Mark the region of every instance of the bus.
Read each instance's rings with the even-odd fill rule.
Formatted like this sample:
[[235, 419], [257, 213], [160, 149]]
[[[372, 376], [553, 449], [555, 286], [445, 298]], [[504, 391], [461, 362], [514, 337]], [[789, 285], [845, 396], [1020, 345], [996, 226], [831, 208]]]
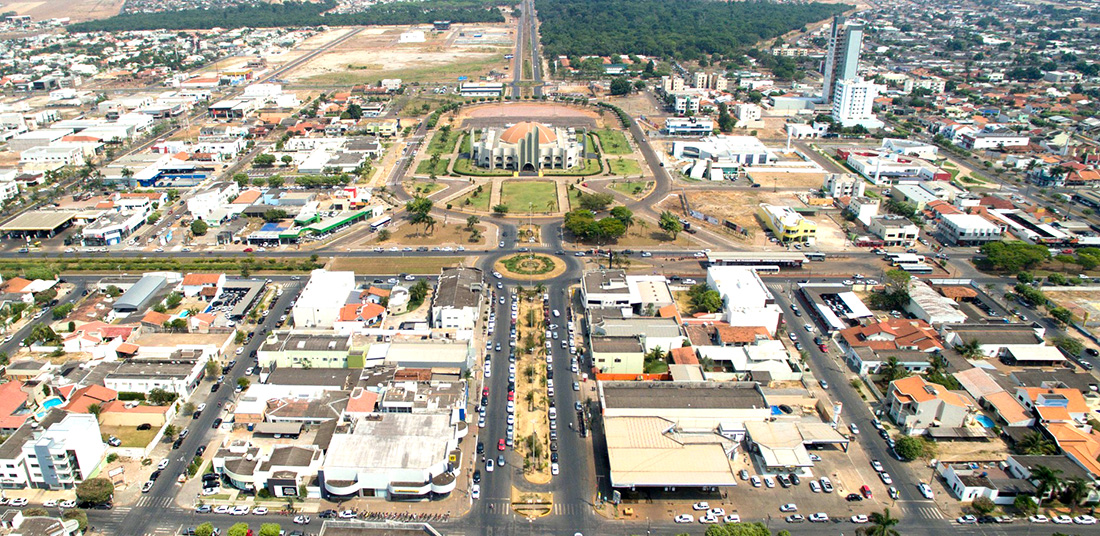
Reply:
[[887, 254], [886, 257], [894, 266], [899, 266], [903, 264], [919, 264], [925, 262], [925, 257], [922, 255], [904, 253], [900, 254]]
[[752, 266], [744, 266], [753, 270], [759, 274], [780, 274], [780, 267], [776, 265], [754, 265]]
[[900, 269], [913, 274], [930, 274], [934, 271], [931, 266], [921, 263], [906, 263], [897, 265], [899, 269]]
[[826, 254], [819, 252], [806, 252], [805, 254], [806, 258], [810, 261], [826, 261]]

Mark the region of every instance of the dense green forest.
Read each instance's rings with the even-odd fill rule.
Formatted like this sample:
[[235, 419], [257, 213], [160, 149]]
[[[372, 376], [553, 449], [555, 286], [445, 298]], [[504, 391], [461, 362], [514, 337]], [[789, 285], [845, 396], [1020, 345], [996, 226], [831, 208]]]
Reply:
[[504, 0], [435, 0], [431, 2], [397, 2], [376, 5], [361, 13], [341, 14], [323, 14], [336, 6], [334, 1], [328, 0], [321, 3], [295, 2], [254, 4], [217, 9], [194, 9], [171, 12], [123, 14], [105, 19], [88, 21], [69, 25], [70, 32], [168, 29], [172, 30], [253, 27], [385, 25], [423, 24], [438, 20], [449, 20], [455, 22], [504, 22], [504, 17], [492, 6]]
[[780, 4], [768, 2], [724, 2], [701, 0], [536, 0], [543, 49], [547, 57], [588, 55], [638, 54], [683, 59], [696, 59], [705, 54], [729, 55], [744, 50], [760, 40], [771, 38], [850, 9], [848, 4]]

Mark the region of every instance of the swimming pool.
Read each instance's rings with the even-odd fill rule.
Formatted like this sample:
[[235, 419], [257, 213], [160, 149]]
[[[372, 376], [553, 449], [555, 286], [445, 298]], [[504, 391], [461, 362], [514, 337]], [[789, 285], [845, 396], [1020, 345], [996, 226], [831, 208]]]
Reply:
[[988, 417], [984, 415], [977, 415], [976, 420], [985, 428], [991, 428], [995, 427], [995, 422]]
[[50, 409], [61, 405], [64, 403], [62, 399], [58, 397], [54, 396], [49, 398], [48, 398], [41, 403], [42, 410], [35, 414], [37, 419], [40, 420], [44, 418]]

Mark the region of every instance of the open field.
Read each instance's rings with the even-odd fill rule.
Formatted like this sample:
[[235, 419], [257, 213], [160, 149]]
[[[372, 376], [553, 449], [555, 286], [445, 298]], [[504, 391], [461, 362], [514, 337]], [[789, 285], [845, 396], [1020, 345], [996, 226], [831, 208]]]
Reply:
[[749, 175], [753, 181], [760, 184], [764, 188], [796, 189], [803, 190], [820, 189], [827, 174], [823, 172], [791, 173], [785, 172], [750, 172]]
[[35, 1], [6, 3], [2, 6], [4, 12], [12, 11], [19, 15], [29, 15], [34, 20], [69, 17], [72, 22], [105, 18], [117, 15], [124, 4], [124, 0], [50, 0], [48, 1]]
[[606, 128], [595, 132], [600, 141], [603, 152], [609, 155], [617, 155], [630, 154], [632, 151], [628, 142], [624, 134], [620, 131]]
[[[502, 56], [510, 51], [509, 30], [503, 25], [455, 25], [455, 30], [439, 33], [408, 27], [372, 27], [292, 71], [286, 78], [294, 84], [327, 86], [332, 85], [348, 85], [377, 82], [383, 78], [400, 78], [405, 83], [455, 82], [458, 76], [466, 76], [473, 81], [495, 70], [503, 72], [508, 62]], [[423, 32], [424, 42], [402, 42], [402, 34]], [[468, 35], [481, 34], [484, 38], [458, 37], [463, 31]]]
[[443, 189], [446, 185], [436, 182], [418, 180], [420, 181], [406, 181], [403, 185], [406, 191], [412, 194], [419, 194], [424, 196], [428, 196], [437, 191]]
[[158, 430], [156, 427], [149, 430], [137, 430], [135, 426], [109, 426], [101, 425], [100, 428], [101, 433], [104, 437], [113, 436], [117, 437], [122, 443], [121, 447], [131, 447], [142, 448], [146, 446], [151, 442]]
[[430, 175], [434, 173], [437, 176], [446, 175], [448, 171], [448, 167], [450, 160], [449, 158], [440, 158], [433, 169], [433, 167], [430, 159], [426, 158], [419, 161], [416, 168], [415, 173], [418, 175]]
[[[395, 229], [390, 229], [391, 233], [390, 238], [384, 242], [375, 238], [371, 240], [371, 245], [385, 246], [396, 245], [463, 245], [468, 246], [485, 244], [484, 236], [486, 229], [484, 225], [475, 226], [481, 233], [477, 241], [470, 242], [471, 232], [466, 230], [465, 222], [454, 221], [446, 225], [441, 222], [429, 233], [421, 226], [416, 226], [409, 224], [405, 224]], [[377, 232], [371, 236], [377, 238]]]
[[608, 164], [610, 173], [615, 175], [626, 176], [642, 175], [642, 171], [637, 161], [631, 159], [616, 158], [612, 159], [608, 159]]
[[332, 270], [349, 271], [374, 275], [394, 275], [402, 273], [436, 275], [445, 267], [454, 267], [464, 263], [471, 267], [476, 259], [467, 259], [452, 257], [406, 257], [396, 258], [392, 257], [378, 258], [338, 257], [333, 260], [328, 268]]
[[520, 214], [530, 211], [538, 213], [545, 212], [554, 212], [558, 210], [557, 202], [556, 183], [548, 181], [512, 180], [501, 183], [501, 203], [508, 206], [512, 214]]
[[[485, 212], [489, 211], [490, 194], [489, 189], [483, 187], [480, 193], [475, 189], [451, 202], [457, 207], [462, 207]], [[490, 186], [487, 182], [485, 186]]]
[[645, 195], [653, 186], [653, 181], [614, 181], [608, 186], [613, 190], [617, 191], [635, 199], [639, 199]]

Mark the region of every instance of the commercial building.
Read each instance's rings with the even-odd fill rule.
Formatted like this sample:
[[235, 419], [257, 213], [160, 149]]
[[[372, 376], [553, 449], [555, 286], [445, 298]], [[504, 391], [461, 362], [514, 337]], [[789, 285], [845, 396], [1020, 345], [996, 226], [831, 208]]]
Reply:
[[937, 232], [941, 241], [951, 246], [972, 246], [994, 241], [1000, 241], [1003, 231], [1002, 227], [993, 223], [979, 215], [969, 214], [943, 214], [940, 219], [937, 226]]
[[504, 90], [504, 83], [478, 82], [472, 82], [470, 83], [463, 83], [460, 87], [460, 93], [462, 97], [498, 97], [502, 95]]
[[[295, 368], [349, 368], [349, 359], [357, 361], [358, 368], [362, 367], [363, 348], [353, 353], [353, 335], [322, 332], [278, 331], [271, 333], [257, 351], [257, 363], [266, 369], [282, 367]], [[352, 357], [352, 353], [358, 356], [357, 360]]]
[[946, 324], [961, 324], [967, 322], [967, 316], [961, 310], [955, 301], [940, 294], [922, 280], [912, 279], [909, 285], [909, 294], [910, 300], [905, 306], [905, 310], [915, 317], [935, 326]]
[[130, 392], [146, 394], [154, 389], [158, 389], [178, 394], [183, 399], [188, 398], [202, 379], [207, 359], [200, 350], [180, 350], [168, 359], [132, 358], [119, 363], [117, 367], [104, 378], [104, 386], [118, 392]]
[[485, 285], [482, 270], [475, 268], [465, 267], [443, 269], [438, 279], [436, 290], [432, 297], [431, 314], [433, 327], [442, 329], [469, 330], [474, 329], [480, 313]]
[[898, 154], [930, 160], [936, 158], [938, 151], [938, 146], [931, 144], [913, 140], [894, 138], [884, 138], [882, 142], [881, 149], [890, 153]]
[[431, 413], [378, 413], [354, 420], [349, 429], [333, 434], [326, 450], [326, 456], [318, 475], [323, 498], [337, 500], [364, 496], [377, 497], [393, 500], [409, 500], [447, 496], [455, 487], [457, 479], [452, 471], [462, 463], [457, 441], [466, 434], [466, 428], [458, 426], [457, 412], [445, 414]]
[[309, 280], [306, 284], [292, 309], [292, 315], [295, 327], [316, 328], [331, 328], [338, 319], [341, 309], [347, 302], [356, 287], [354, 271], [330, 271], [323, 269], [317, 269], [312, 272]]
[[858, 74], [858, 67], [864, 30], [863, 23], [848, 21], [846, 17], [836, 16], [833, 21], [829, 36], [828, 49], [825, 60], [823, 74], [823, 87], [822, 96], [827, 102], [833, 98], [835, 85], [840, 81], [855, 78]]
[[777, 239], [784, 243], [794, 242], [812, 245], [816, 242], [817, 224], [805, 218], [789, 206], [779, 206], [761, 203], [757, 212], [759, 218], [774, 235]]
[[720, 135], [706, 137], [700, 140], [686, 141], [677, 141], [673, 142], [672, 155], [677, 158], [688, 159], [709, 160], [717, 168], [738, 168], [743, 166], [764, 165], [775, 161], [775, 154], [757, 138], [753, 136], [737, 136]]
[[528, 122], [521, 122], [501, 131], [497, 129], [487, 129], [474, 144], [472, 158], [479, 167], [490, 169], [507, 169], [534, 172], [544, 169], [568, 169], [583, 163], [584, 145], [565, 129], [559, 128], [554, 129], [540, 123]]
[[723, 314], [727, 322], [732, 326], [759, 326], [765, 328], [773, 337], [778, 328], [781, 312], [771, 292], [760, 278], [756, 271], [748, 267], [732, 266], [712, 266], [707, 269], [707, 285], [718, 292], [723, 302]]
[[997, 324], [974, 323], [946, 325], [942, 327], [944, 342], [952, 347], [976, 344], [983, 355], [987, 357], [996, 357], [1002, 354], [1010, 347], [1018, 348], [1017, 352], [1022, 352], [1024, 347], [1032, 347], [1037, 348], [1045, 346], [1045, 328], [1037, 324], [1016, 323], [1010, 324]]
[[148, 306], [153, 297], [166, 287], [168, 282], [166, 277], [161, 275], [145, 275], [140, 279], [117, 299], [113, 307], [114, 311], [120, 313], [132, 313], [143, 309]]
[[113, 212], [105, 214], [84, 227], [80, 233], [85, 246], [99, 246], [119, 244], [145, 223], [150, 210], [135, 210], [124, 212]]
[[231, 486], [241, 490], [254, 492], [265, 489], [274, 497], [301, 497], [300, 488], [313, 481], [322, 466], [323, 452], [314, 445], [301, 446], [279, 445], [271, 447], [255, 447], [245, 441], [232, 441], [229, 445], [217, 451], [212, 460], [212, 467], [215, 473], [224, 476]]
[[706, 118], [689, 117], [685, 118], [671, 117], [666, 119], [665, 124], [666, 131], [669, 135], [684, 136], [705, 136], [713, 134], [715, 126], [713, 120]]
[[[195, 218], [205, 220], [211, 220], [211, 216], [227, 205], [240, 194], [239, 185], [235, 182], [217, 182], [191, 196], [187, 201], [188, 212]], [[215, 224], [220, 223], [220, 219], [216, 221], [209, 221]]]
[[48, 490], [71, 489], [90, 476], [102, 461], [106, 448], [100, 435], [100, 429], [96, 417], [90, 414], [69, 413], [54, 408], [40, 422], [24, 424], [0, 446], [0, 487], [14, 489], [29, 487]]
[[919, 234], [919, 228], [909, 220], [904, 218], [898, 217], [883, 216], [871, 218], [868, 226], [868, 230], [883, 241], [883, 246], [912, 246], [917, 241]]
[[368, 364], [374, 363], [373, 355], [381, 355], [383, 360], [384, 364], [403, 368], [430, 369], [444, 370], [461, 373], [472, 367], [475, 361], [475, 354], [474, 347], [467, 341], [453, 341], [446, 339], [438, 342], [422, 341], [406, 341], [372, 345], [371, 350], [367, 358]]
[[884, 123], [876, 117], [873, 112], [874, 102], [878, 95], [878, 85], [871, 81], [867, 81], [860, 77], [838, 80], [833, 91], [832, 108], [831, 114], [834, 120], [844, 127], [853, 127], [859, 125], [869, 129], [876, 129], [884, 127]]
[[638, 334], [630, 336], [590, 336], [589, 345], [594, 367], [601, 373], [618, 374], [641, 374], [644, 370], [644, 359], [645, 349]]
[[1007, 147], [1025, 147], [1031, 142], [1028, 136], [1006, 131], [1000, 132], [982, 131], [984, 132], [967, 133], [962, 135], [960, 139], [960, 145], [969, 150], [1000, 149]]

